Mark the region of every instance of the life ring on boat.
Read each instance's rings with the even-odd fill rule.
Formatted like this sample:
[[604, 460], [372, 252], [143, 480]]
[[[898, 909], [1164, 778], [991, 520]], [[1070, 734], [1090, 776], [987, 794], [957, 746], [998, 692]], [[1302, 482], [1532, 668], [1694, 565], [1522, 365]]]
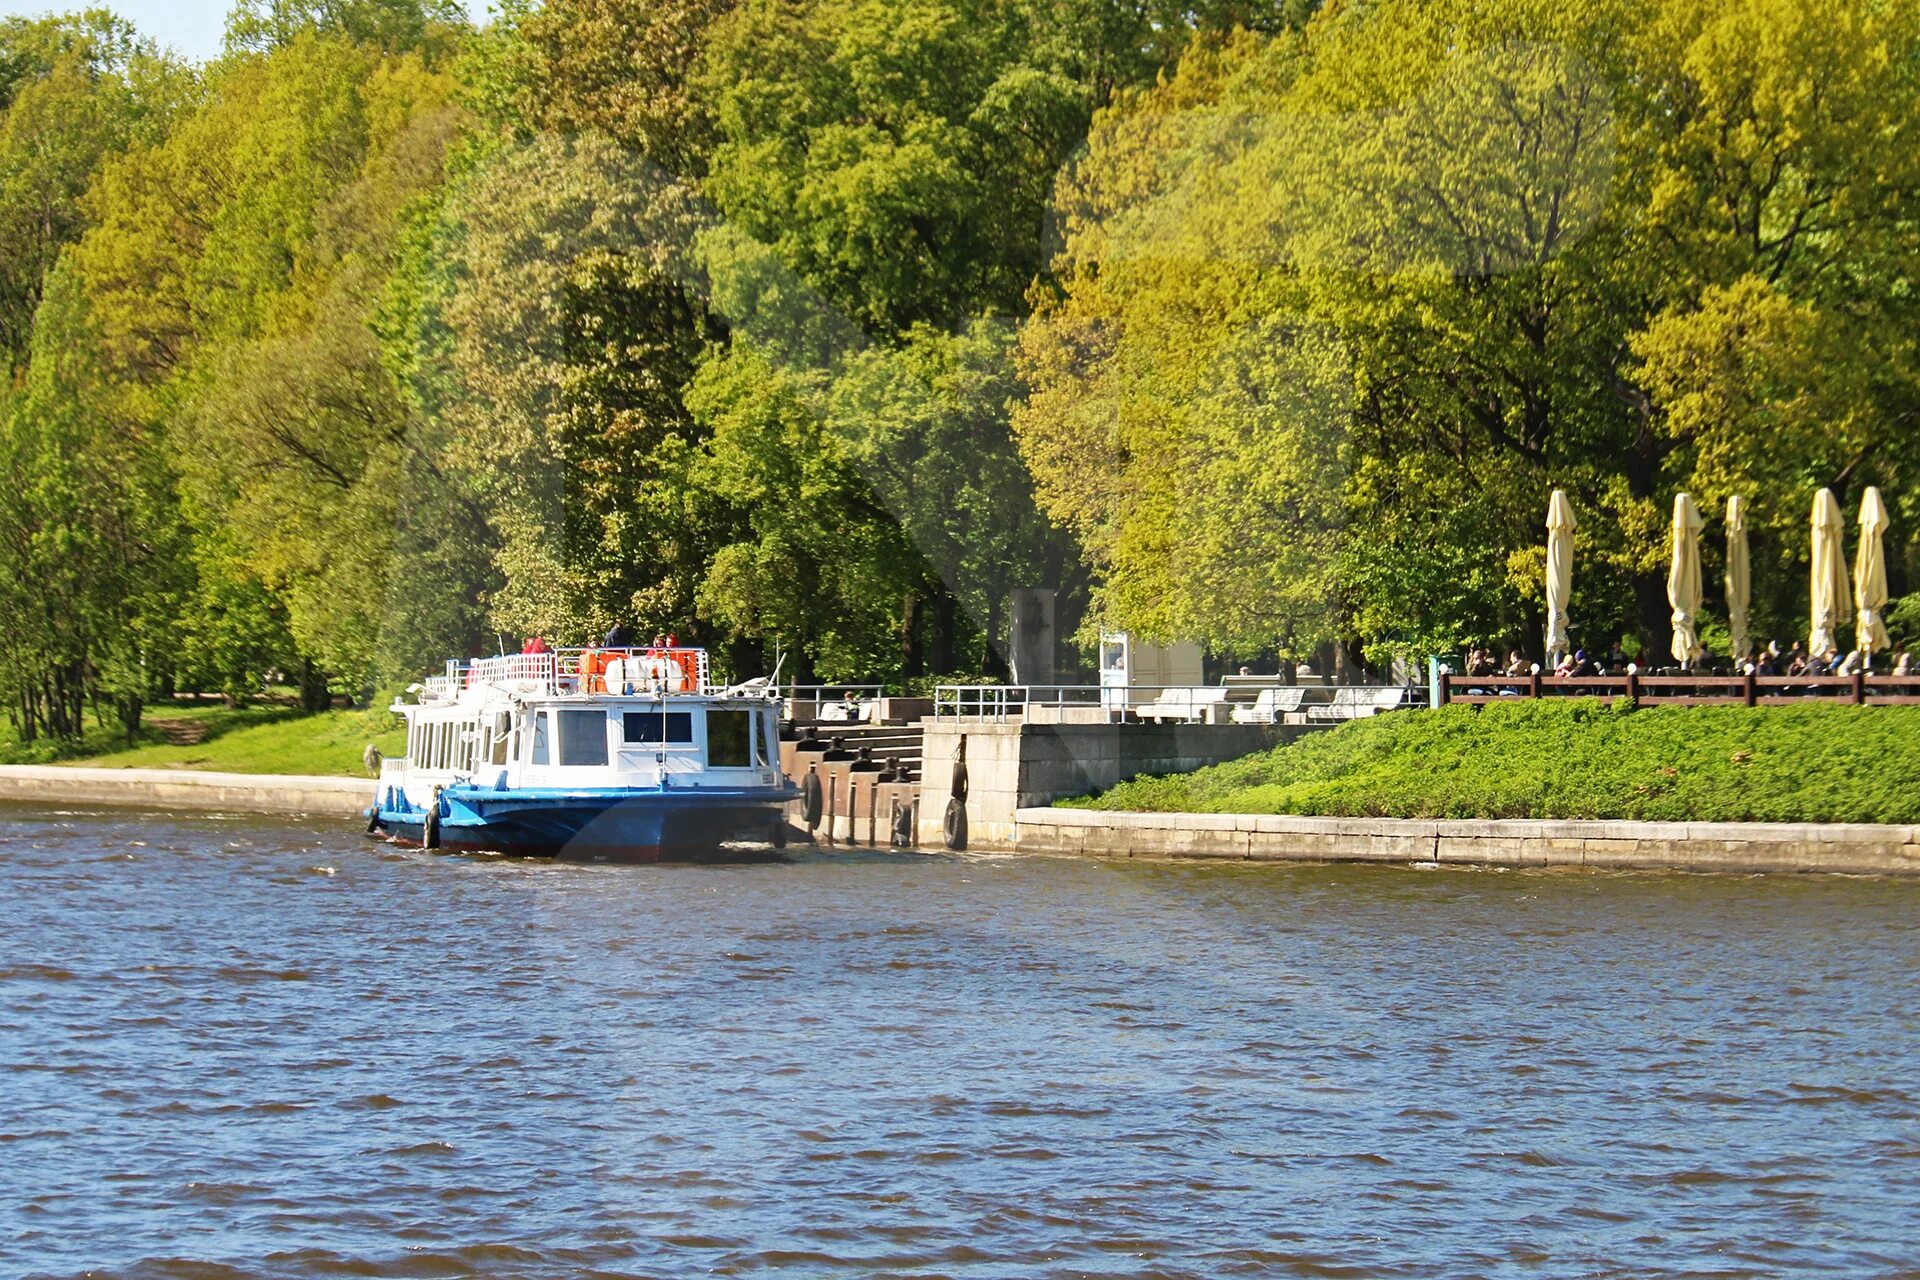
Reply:
[[968, 825], [966, 809], [963, 801], [958, 796], [950, 799], [944, 815], [943, 834], [946, 848], [955, 851], [963, 851], [967, 848]]
[[906, 847], [912, 845], [914, 837], [913, 807], [909, 805], [902, 805], [895, 812], [893, 820], [892, 842], [895, 847]]
[[805, 825], [810, 832], [819, 825], [823, 806], [823, 788], [817, 772], [810, 769], [802, 783], [802, 808]]

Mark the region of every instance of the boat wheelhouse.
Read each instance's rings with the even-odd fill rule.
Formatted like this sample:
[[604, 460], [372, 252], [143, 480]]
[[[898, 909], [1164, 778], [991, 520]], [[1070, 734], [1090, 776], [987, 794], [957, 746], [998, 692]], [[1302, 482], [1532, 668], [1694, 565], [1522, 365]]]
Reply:
[[778, 702], [769, 679], [721, 688], [711, 684], [704, 650], [678, 648], [567, 650], [448, 663], [444, 673], [408, 688], [416, 700], [395, 702], [409, 729], [406, 756], [384, 762], [368, 828], [398, 840], [450, 851], [487, 851], [595, 861], [642, 861], [715, 855], [727, 841], [748, 840], [778, 846], [785, 832], [784, 806], [799, 794], [779, 771]]

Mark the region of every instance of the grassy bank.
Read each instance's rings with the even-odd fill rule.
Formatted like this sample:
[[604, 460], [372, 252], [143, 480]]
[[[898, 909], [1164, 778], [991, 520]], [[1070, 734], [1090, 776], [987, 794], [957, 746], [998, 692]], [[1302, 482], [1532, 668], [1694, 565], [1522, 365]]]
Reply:
[[1920, 707], [1629, 707], [1582, 700], [1530, 702], [1391, 715], [1357, 722], [1255, 755], [1186, 775], [1136, 779], [1097, 797], [1062, 802], [1073, 807], [1121, 810], [1427, 818], [1513, 818], [1920, 823]]
[[404, 733], [388, 712], [340, 710], [311, 715], [270, 703], [232, 710], [216, 703], [162, 705], [150, 710], [132, 747], [116, 728], [94, 728], [80, 742], [22, 744], [8, 731], [0, 735], [0, 763], [50, 763], [107, 767], [173, 768], [250, 773], [365, 776], [361, 755], [370, 740], [390, 755], [404, 751]]

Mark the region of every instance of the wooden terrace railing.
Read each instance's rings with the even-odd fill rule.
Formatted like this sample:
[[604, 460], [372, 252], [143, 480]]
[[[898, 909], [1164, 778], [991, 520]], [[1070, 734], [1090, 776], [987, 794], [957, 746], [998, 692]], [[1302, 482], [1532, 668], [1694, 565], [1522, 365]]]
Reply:
[[1617, 676], [1557, 677], [1541, 674], [1525, 676], [1476, 676], [1442, 673], [1439, 689], [1441, 703], [1487, 704], [1516, 698], [1569, 697], [1624, 698], [1643, 704], [1697, 704], [1796, 705], [1815, 700], [1856, 705], [1920, 703], [1920, 676], [1792, 676], [1661, 674], [1626, 674]]

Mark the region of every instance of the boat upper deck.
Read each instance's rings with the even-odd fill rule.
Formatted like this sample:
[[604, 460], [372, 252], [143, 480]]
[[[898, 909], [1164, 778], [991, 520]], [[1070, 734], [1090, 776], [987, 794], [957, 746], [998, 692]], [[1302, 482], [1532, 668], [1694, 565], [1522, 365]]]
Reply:
[[711, 696], [721, 691], [712, 686], [706, 650], [697, 648], [648, 646], [631, 648], [577, 648], [494, 656], [467, 661], [449, 660], [444, 674], [428, 677], [419, 690], [422, 701], [455, 702], [474, 689], [493, 690], [524, 696], [614, 695], [672, 695]]

